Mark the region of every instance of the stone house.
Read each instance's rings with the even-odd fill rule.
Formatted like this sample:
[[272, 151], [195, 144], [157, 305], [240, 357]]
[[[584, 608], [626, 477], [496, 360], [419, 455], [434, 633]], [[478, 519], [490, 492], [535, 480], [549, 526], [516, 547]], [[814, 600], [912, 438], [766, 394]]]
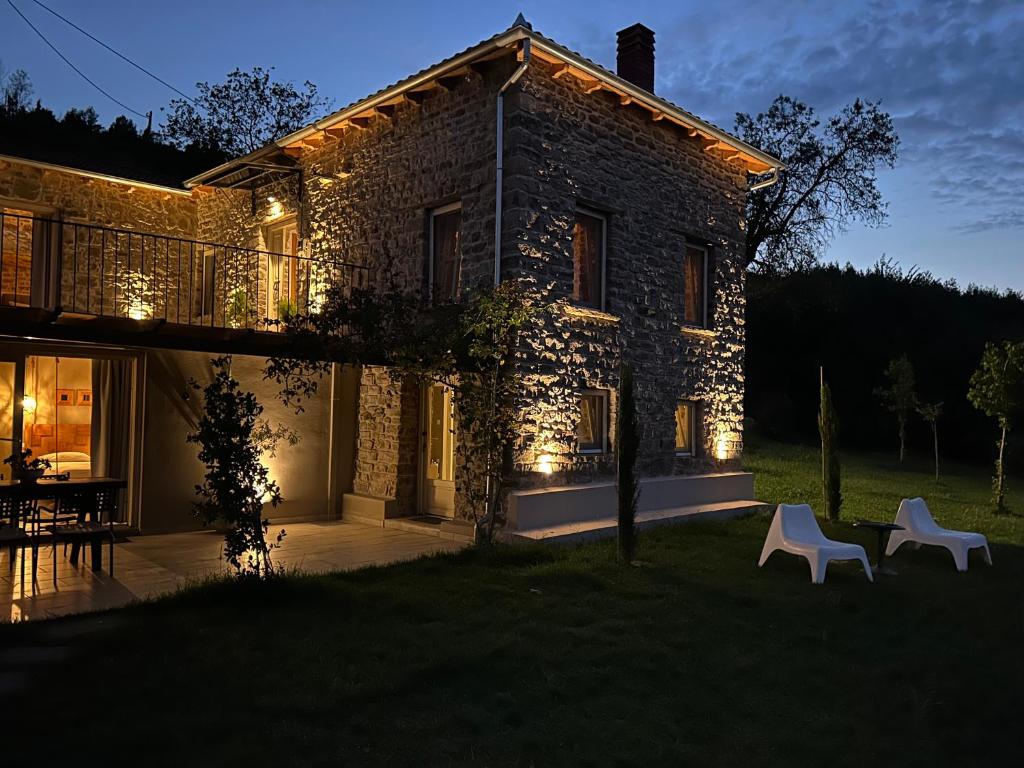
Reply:
[[[277, 418], [303, 434], [298, 448], [268, 462], [288, 501], [281, 516], [337, 518], [466, 534], [466, 460], [453, 426], [450, 396], [440, 385], [421, 391], [395, 380], [383, 366], [334, 366], [330, 379], [299, 417], [280, 407], [260, 373], [262, 358], [281, 350], [281, 337], [260, 321], [315, 307], [325, 291], [361, 286], [412, 290], [431, 298], [456, 299], [478, 287], [516, 279], [540, 302], [553, 307], [523, 339], [520, 353], [522, 437], [517, 447], [507, 532], [533, 538], [605, 533], [614, 514], [614, 421], [618, 370], [624, 360], [634, 365], [641, 432], [642, 515], [650, 522], [698, 513], [740, 511], [752, 503], [752, 479], [741, 471], [744, 325], [743, 214], [747, 190], [776, 180], [780, 162], [654, 94], [654, 34], [640, 24], [620, 32], [616, 74], [534, 31], [520, 16], [511, 28], [252, 153], [197, 176], [177, 190], [0, 157], [0, 193], [5, 235], [0, 323], [15, 407], [28, 390], [29, 367], [51, 358], [120, 359], [132, 430], [113, 465], [131, 476], [129, 521], [146, 531], [186, 527], [191, 489], [201, 470], [183, 438], [196, 415], [183, 383], [207, 375], [210, 353], [235, 354], [236, 373]], [[29, 441], [29, 415], [10, 408], [11, 442]], [[91, 375], [95, 389], [111, 365], [94, 361]]]

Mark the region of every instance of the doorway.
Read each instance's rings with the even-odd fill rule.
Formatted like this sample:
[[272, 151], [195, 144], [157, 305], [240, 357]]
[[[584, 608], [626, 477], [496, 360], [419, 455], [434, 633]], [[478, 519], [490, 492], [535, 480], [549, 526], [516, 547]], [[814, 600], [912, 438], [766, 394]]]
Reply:
[[442, 517], [453, 518], [455, 513], [455, 482], [454, 478], [455, 456], [455, 429], [451, 388], [440, 384], [425, 386], [422, 397], [423, 428], [422, 433], [421, 486], [420, 513]]

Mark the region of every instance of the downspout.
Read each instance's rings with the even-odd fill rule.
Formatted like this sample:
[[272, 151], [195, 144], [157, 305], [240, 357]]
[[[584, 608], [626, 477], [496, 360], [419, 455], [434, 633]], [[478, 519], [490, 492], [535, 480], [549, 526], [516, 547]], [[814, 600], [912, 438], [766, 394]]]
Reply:
[[527, 69], [531, 56], [531, 42], [529, 38], [525, 38], [522, 43], [522, 62], [499, 90], [496, 102], [496, 172], [495, 217], [494, 286], [499, 285], [501, 280], [501, 242], [502, 220], [503, 154], [503, 132], [504, 95], [507, 90], [520, 79]]
[[765, 179], [752, 185], [748, 188], [748, 192], [756, 191], [773, 185], [779, 181], [779, 168], [776, 167], [771, 168], [770, 175]]

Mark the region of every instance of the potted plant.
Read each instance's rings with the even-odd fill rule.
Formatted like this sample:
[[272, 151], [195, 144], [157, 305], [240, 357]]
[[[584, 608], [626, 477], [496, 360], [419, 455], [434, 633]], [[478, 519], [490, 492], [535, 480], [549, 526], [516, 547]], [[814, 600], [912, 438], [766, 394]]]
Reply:
[[13, 476], [23, 483], [35, 483], [51, 466], [51, 462], [44, 458], [35, 458], [30, 460], [32, 453], [31, 449], [26, 449], [13, 453], [2, 462], [11, 466]]

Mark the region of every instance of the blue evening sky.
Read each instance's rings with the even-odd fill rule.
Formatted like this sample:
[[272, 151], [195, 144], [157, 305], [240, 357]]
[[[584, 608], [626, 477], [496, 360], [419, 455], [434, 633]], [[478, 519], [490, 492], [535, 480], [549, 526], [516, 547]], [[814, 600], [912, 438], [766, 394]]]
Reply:
[[[338, 108], [507, 28], [520, 11], [541, 32], [614, 70], [616, 30], [640, 20], [656, 32], [656, 90], [685, 108], [730, 129], [735, 111], [762, 111], [779, 92], [800, 98], [825, 116], [857, 97], [880, 100], [893, 115], [903, 141], [898, 170], [882, 173], [881, 186], [891, 208], [888, 226], [874, 230], [856, 225], [836, 239], [824, 258], [866, 267], [885, 254], [907, 267], [915, 266], [961, 282], [1024, 290], [1024, 62], [1024, 2], [1017, 0], [887, 0], [837, 3], [808, 0], [625, 1], [497, 2], [331, 2], [327, 0], [177, 0], [173, 3], [148, 3], [135, 0], [43, 0], [53, 8], [189, 94], [196, 80], [218, 81], [232, 67], [273, 66], [279, 79], [313, 80]], [[4, 0], [0, 5], [0, 59], [5, 69], [27, 69], [43, 103], [59, 113], [72, 106], [94, 106], [105, 123], [123, 111], [80, 79], [23, 24]], [[13, 1], [86, 74], [136, 111], [157, 113], [175, 95], [79, 34], [29, 0]]]

